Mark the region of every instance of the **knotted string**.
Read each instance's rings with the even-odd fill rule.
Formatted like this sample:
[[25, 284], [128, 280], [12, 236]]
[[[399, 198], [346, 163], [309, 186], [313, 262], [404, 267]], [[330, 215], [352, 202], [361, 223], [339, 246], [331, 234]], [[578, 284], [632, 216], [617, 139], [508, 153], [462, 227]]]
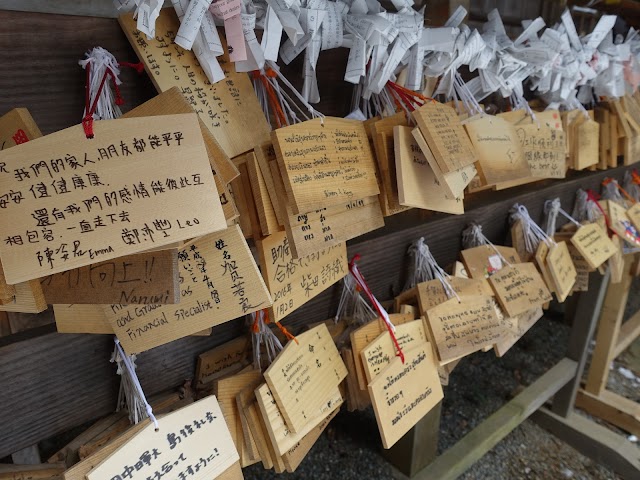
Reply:
[[556, 226], [558, 214], [561, 214], [578, 228], [582, 228], [582, 224], [562, 209], [560, 201], [561, 199], [557, 198], [552, 200], [547, 200], [544, 205], [544, 211], [547, 215], [547, 224], [546, 233], [551, 236], [557, 231], [557, 226]]
[[395, 327], [391, 321], [388, 314], [384, 308], [373, 294], [366, 283], [355, 262], [359, 260], [360, 256], [356, 254], [349, 263], [349, 269], [356, 282], [365, 293], [366, 294], [381, 318], [383, 319], [386, 325], [397, 351], [397, 356], [399, 356], [404, 365], [404, 355], [395, 335]]
[[435, 278], [427, 256], [429, 250], [427, 246], [424, 242], [424, 237], [420, 237], [410, 245], [407, 251], [410, 259], [409, 265], [409, 269], [405, 286], [404, 291], [408, 290], [416, 286], [417, 284], [432, 280]]
[[511, 265], [492, 242], [484, 235], [481, 224], [471, 223], [462, 233], [462, 241], [464, 250], [480, 246], [487, 246], [491, 247], [505, 265]]
[[519, 220], [522, 226], [525, 245], [525, 248], [528, 253], [535, 253], [541, 241], [543, 241], [549, 246], [555, 245], [555, 241], [551, 238], [532, 220], [526, 207], [520, 204], [515, 204], [512, 209], [511, 216], [512, 223]]
[[[145, 415], [153, 421], [157, 432], [160, 428], [151, 406], [147, 401], [139, 380], [135, 372], [135, 367], [130, 357], [124, 351], [121, 346], [118, 338], [114, 336], [115, 349], [111, 361], [117, 363], [122, 377], [121, 392], [126, 397], [126, 401], [129, 406], [129, 415], [133, 423], [138, 423]], [[145, 409], [140, 411], [138, 408], [138, 402]], [[129, 385], [133, 387], [133, 392], [130, 392]], [[125, 366], [123, 371], [121, 366]]]
[[607, 228], [609, 232], [609, 236], [611, 236], [613, 232], [608, 215], [607, 215], [602, 207], [599, 202], [600, 196], [596, 193], [591, 190], [587, 190], [588, 203], [587, 210], [588, 214], [593, 218], [593, 209], [589, 209], [589, 205], [596, 206], [604, 218]]

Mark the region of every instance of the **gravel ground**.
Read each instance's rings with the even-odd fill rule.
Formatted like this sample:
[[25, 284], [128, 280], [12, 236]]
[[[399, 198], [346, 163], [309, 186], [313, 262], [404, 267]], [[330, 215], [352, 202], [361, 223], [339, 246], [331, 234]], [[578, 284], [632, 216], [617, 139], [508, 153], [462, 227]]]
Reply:
[[[544, 317], [502, 358], [496, 358], [493, 353], [477, 353], [462, 360], [452, 374], [445, 392], [439, 442], [440, 452], [448, 448], [520, 391], [523, 387], [531, 383], [564, 356], [570, 329], [558, 320]], [[340, 412], [295, 473], [278, 475], [271, 471], [265, 471], [260, 464], [244, 469], [245, 479], [354, 479], [358, 478], [391, 479], [406, 478], [383, 459], [379, 435], [372, 409], [361, 412]], [[530, 421], [525, 421], [460, 478], [464, 480], [495, 479], [577, 479], [616, 480], [620, 478], [606, 468], [596, 464]]]

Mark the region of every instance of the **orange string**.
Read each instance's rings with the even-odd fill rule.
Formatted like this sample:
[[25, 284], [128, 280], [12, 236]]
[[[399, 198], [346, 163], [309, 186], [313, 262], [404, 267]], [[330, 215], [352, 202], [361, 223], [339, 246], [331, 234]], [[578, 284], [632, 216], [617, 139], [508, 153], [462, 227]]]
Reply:
[[633, 182], [638, 185], [640, 185], [640, 176], [635, 169], [631, 172]]
[[286, 115], [282, 109], [278, 98], [271, 84], [268, 80], [267, 77], [275, 78], [278, 74], [270, 68], [266, 70], [264, 75], [258, 71], [254, 71], [253, 74], [254, 78], [259, 79], [262, 83], [268, 96], [269, 103], [274, 113], [277, 126], [279, 128], [287, 125]]
[[[627, 200], [634, 204], [637, 203], [635, 199], [622, 187], [618, 184], [617, 183], [615, 184], [618, 189], [624, 196]], [[602, 185], [605, 186], [613, 182], [613, 179], [609, 178], [607, 178], [603, 180]]]
[[[276, 324], [276, 325], [288, 340], [292, 340], [296, 342], [296, 344], [300, 344], [299, 343], [296, 337], [292, 334], [278, 321], [274, 323]], [[271, 323], [268, 310], [264, 309], [264, 320], [265, 324], [269, 324]]]

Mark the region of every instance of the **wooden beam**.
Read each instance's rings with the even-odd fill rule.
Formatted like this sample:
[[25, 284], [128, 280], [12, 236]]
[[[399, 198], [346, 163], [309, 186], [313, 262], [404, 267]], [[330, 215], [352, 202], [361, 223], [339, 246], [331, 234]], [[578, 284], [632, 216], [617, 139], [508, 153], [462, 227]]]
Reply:
[[578, 366], [574, 379], [562, 388], [553, 398], [553, 412], [565, 417], [574, 407], [577, 392], [579, 388], [588, 355], [588, 347], [593, 336], [608, 286], [610, 277], [610, 272], [608, 268], [605, 275], [600, 275], [597, 271], [590, 274], [589, 279], [589, 292], [580, 292], [576, 307], [568, 346], [567, 357], [577, 362]]
[[606, 387], [611, 362], [614, 358], [614, 352], [628, 297], [632, 279], [629, 271], [633, 262], [626, 258], [624, 265], [623, 279], [620, 284], [609, 284], [600, 314], [594, 349], [586, 381], [585, 390], [595, 395], [601, 393]]
[[580, 408], [595, 416], [608, 422], [634, 435], [640, 435], [640, 404], [636, 402], [605, 389], [598, 396], [584, 390], [579, 390], [576, 402], [576, 407]]
[[441, 416], [442, 402], [440, 402], [426, 415], [390, 449], [383, 451], [383, 456], [393, 465], [405, 475], [412, 477], [436, 458], [438, 449], [438, 442]]
[[640, 310], [639, 310], [621, 325], [617, 338], [617, 342], [613, 354], [614, 358], [618, 357], [631, 343], [640, 336]]
[[436, 479], [441, 480], [454, 479], [461, 475], [486, 453], [541, 406], [563, 386], [573, 378], [577, 369], [577, 362], [564, 358], [530, 386], [488, 418], [415, 476], [413, 480], [427, 480]]
[[607, 466], [626, 479], [635, 479], [640, 478], [640, 454], [637, 447], [622, 436], [615, 433], [611, 430], [592, 421], [572, 411], [566, 418], [555, 414], [546, 408], [542, 408], [532, 415], [532, 420], [552, 433], [561, 440], [567, 443], [584, 455], [598, 463]]

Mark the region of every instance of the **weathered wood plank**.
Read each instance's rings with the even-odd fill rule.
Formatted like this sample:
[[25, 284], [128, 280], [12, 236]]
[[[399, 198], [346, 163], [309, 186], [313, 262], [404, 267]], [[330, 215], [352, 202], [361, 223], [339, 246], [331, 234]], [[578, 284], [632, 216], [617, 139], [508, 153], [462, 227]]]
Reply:
[[575, 375], [577, 362], [565, 358], [558, 363], [512, 400], [506, 404], [440, 456], [428, 466], [417, 474], [413, 479], [418, 480], [436, 479], [440, 480], [455, 479], [463, 473], [536, 410], [540, 407]]
[[[113, 366], [108, 361], [112, 347], [110, 336], [48, 334], [43, 337], [0, 348], [0, 387], [9, 400], [5, 408], [0, 411], [0, 422], [10, 434], [0, 438], [0, 455], [6, 455], [40, 440], [106, 414], [114, 408], [118, 383]], [[560, 196], [564, 209], [571, 209], [576, 188], [596, 188], [606, 175], [621, 179], [625, 168], [621, 168], [595, 173], [579, 173], [566, 181], [551, 181], [499, 192], [481, 192], [468, 202], [466, 214], [460, 216], [430, 215], [422, 211], [410, 211], [388, 218], [386, 227], [349, 242], [348, 256], [361, 253], [360, 268], [376, 296], [382, 300], [390, 298], [399, 292], [404, 282], [403, 273], [406, 269], [406, 247], [416, 238], [424, 235], [433, 254], [442, 265], [453, 262], [458, 257], [460, 232], [471, 220], [482, 224], [485, 235], [495, 243], [502, 243], [507, 233], [507, 211], [514, 202], [525, 203], [534, 219], [540, 219], [544, 200]], [[242, 321], [233, 321], [215, 328], [212, 337], [184, 339], [150, 351], [139, 357], [139, 376], [148, 395], [180, 385], [186, 378], [193, 378], [196, 355], [238, 336], [243, 330]], [[334, 316], [339, 298], [340, 287], [336, 286], [324, 292], [286, 319], [284, 323], [294, 331], [306, 324], [325, 320]], [[30, 412], [42, 410], [47, 413], [35, 418]], [[2, 337], [1, 345], [13, 337]]]
[[640, 404], [630, 399], [626, 398], [608, 390], [604, 390], [597, 395], [581, 389], [578, 393], [575, 405], [598, 418], [606, 421], [632, 434], [640, 435]]

